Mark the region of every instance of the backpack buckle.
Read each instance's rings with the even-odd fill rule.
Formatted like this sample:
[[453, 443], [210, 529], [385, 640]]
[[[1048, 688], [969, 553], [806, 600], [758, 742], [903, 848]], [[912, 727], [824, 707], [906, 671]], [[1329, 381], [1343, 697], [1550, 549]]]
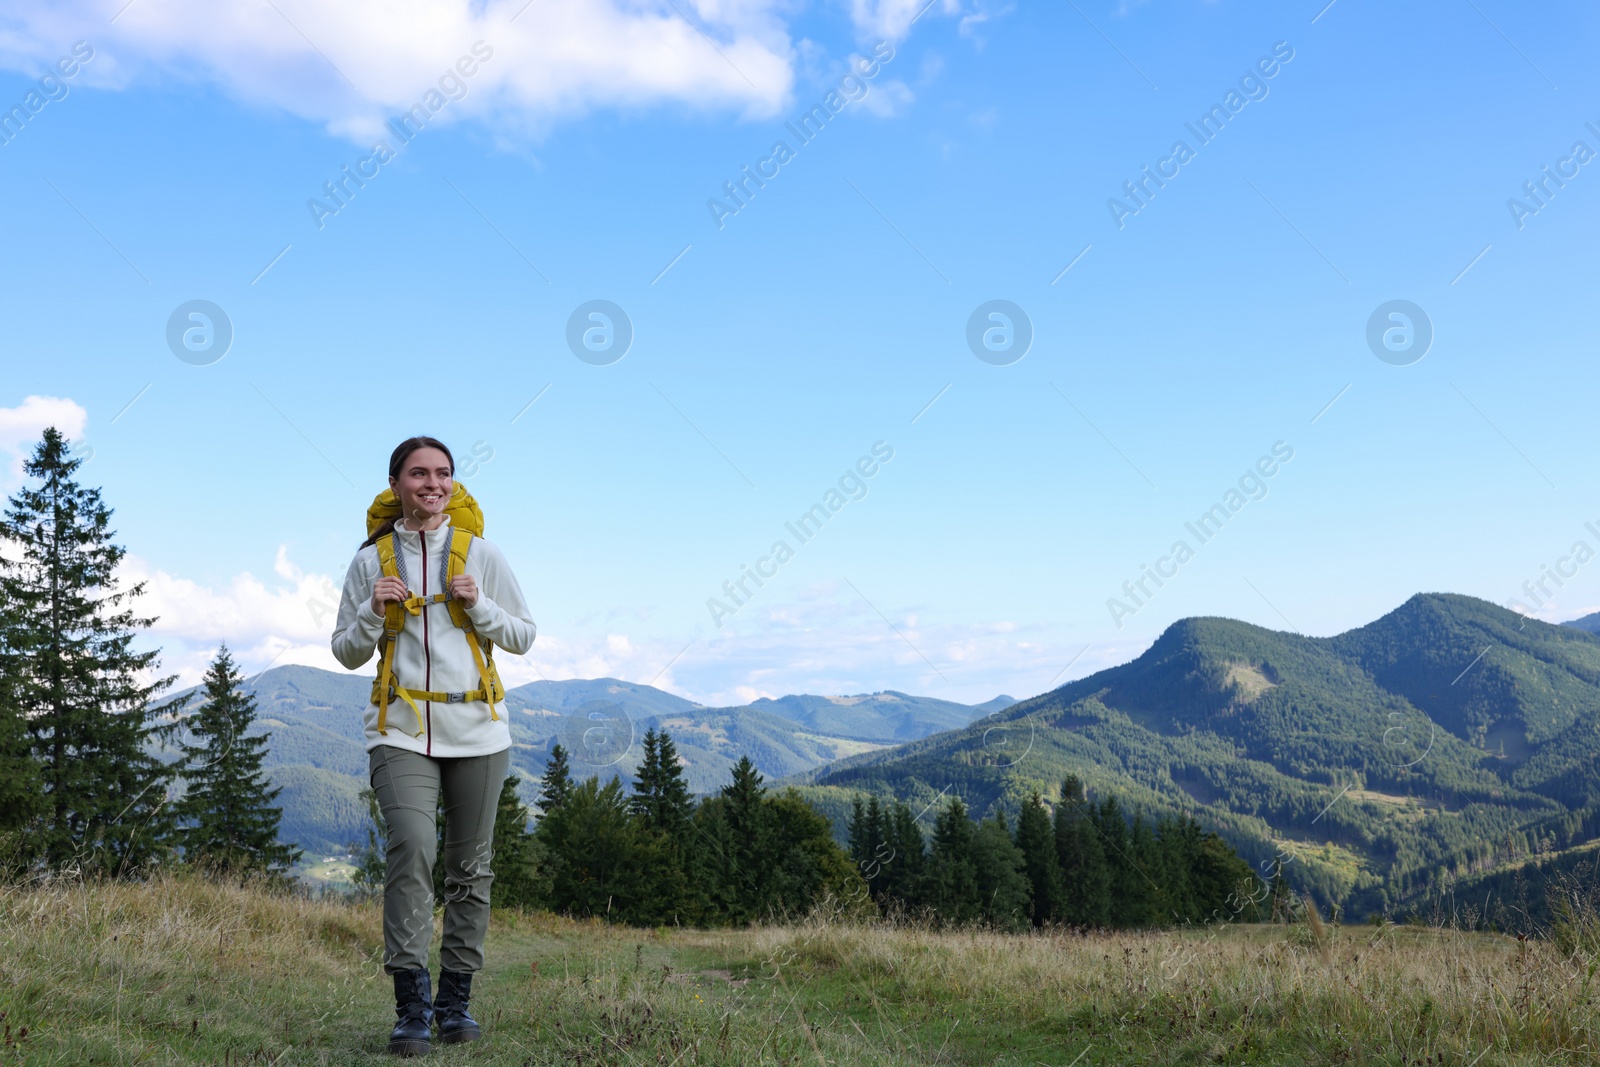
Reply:
[[461, 691], [457, 692], [447, 692], [445, 703], [463, 703], [466, 699], [466, 691]]

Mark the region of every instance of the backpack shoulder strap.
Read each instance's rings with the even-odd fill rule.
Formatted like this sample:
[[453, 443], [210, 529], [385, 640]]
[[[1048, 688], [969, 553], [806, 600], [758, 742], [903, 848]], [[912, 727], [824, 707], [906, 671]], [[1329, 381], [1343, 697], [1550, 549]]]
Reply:
[[[392, 601], [385, 604], [384, 632], [380, 640], [380, 669], [374, 687], [374, 701], [379, 707], [377, 727], [380, 734], [387, 736], [387, 711], [389, 696], [394, 679], [392, 670], [395, 641], [404, 626], [406, 608], [400, 603]], [[375, 543], [382, 576], [405, 578], [402, 569], [403, 565], [397, 554], [394, 537], [392, 533], [379, 537]], [[419, 735], [422, 731], [421, 715], [418, 711]], [[405, 701], [416, 711], [416, 707], [408, 696]]]
[[[493, 705], [504, 696], [504, 690], [492, 657], [493, 644], [477, 635], [460, 601], [452, 596], [447, 602], [452, 621], [464, 631], [478, 671], [482, 688], [490, 707], [491, 719], [499, 721]], [[463, 573], [469, 552], [475, 535], [466, 528], [454, 528], [452, 534], [446, 582]]]
[[393, 533], [388, 533], [376, 539], [374, 546], [376, 550], [380, 567], [380, 572], [385, 576], [399, 576]]
[[[464, 572], [467, 559], [474, 536], [469, 530], [462, 528], [453, 528], [448, 557], [446, 577], [446, 592], [449, 587], [448, 582]], [[472, 628], [464, 607], [453, 596], [446, 601], [453, 623], [459, 628], [470, 631]]]

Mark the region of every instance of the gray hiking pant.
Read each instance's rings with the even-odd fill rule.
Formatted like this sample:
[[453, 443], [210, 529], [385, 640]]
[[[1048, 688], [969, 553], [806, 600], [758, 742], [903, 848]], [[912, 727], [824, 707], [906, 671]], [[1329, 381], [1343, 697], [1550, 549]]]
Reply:
[[433, 916], [433, 866], [438, 848], [436, 813], [442, 787], [446, 828], [444, 840], [444, 911], [439, 963], [449, 971], [475, 973], [484, 967], [482, 946], [489, 922], [493, 831], [499, 793], [508, 771], [510, 749], [477, 757], [437, 758], [380, 743], [369, 751], [370, 778], [387, 826], [387, 866], [384, 899], [385, 971], [390, 973], [427, 967]]

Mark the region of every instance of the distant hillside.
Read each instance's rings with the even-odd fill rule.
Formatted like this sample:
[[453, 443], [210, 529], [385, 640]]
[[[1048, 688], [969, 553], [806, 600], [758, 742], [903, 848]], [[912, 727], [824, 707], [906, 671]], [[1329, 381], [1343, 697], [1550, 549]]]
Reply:
[[776, 699], [760, 699], [746, 706], [750, 709], [773, 714], [792, 721], [818, 733], [861, 740], [894, 743], [921, 738], [937, 732], [963, 727], [974, 720], [1014, 704], [1012, 697], [1001, 696], [981, 705], [971, 706], [933, 698], [912, 696], [894, 691], [883, 691], [875, 694], [855, 696], [787, 696]]
[[1174, 623], [1141, 657], [1012, 706], [956, 731], [844, 760], [798, 777], [813, 799], [840, 817], [853, 789], [893, 795], [921, 807], [950, 792], [963, 795], [971, 807], [1014, 811], [1033, 788], [1054, 796], [1067, 772], [1156, 812], [1188, 811], [1225, 834], [1253, 861], [1292, 854], [1285, 871], [1294, 883], [1363, 912], [1417, 896], [1427, 886], [1600, 836], [1600, 639], [1577, 629], [1540, 623], [1469, 596], [1421, 594], [1370, 625], [1330, 638], [1307, 638], [1221, 618], [1191, 618]]
[[1560, 625], [1576, 628], [1589, 633], [1600, 634], [1600, 611], [1579, 618], [1564, 622]]
[[[514, 688], [506, 694], [513, 742], [512, 770], [523, 778], [521, 796], [531, 805], [552, 744], [559, 741], [572, 753], [574, 774], [632, 777], [638, 753], [637, 740], [650, 727], [666, 729], [674, 736], [691, 790], [703, 793], [723, 786], [739, 757], [748, 754], [765, 776], [775, 779], [803, 772], [839, 758], [878, 750], [899, 737], [920, 738], [950, 722], [963, 725], [1011, 698], [1003, 697], [974, 707], [894, 692], [855, 697], [788, 697], [741, 707], [709, 708], [649, 686], [607, 679], [540, 681]], [[344, 852], [343, 845], [364, 831], [368, 815], [357, 794], [368, 785], [368, 760], [360, 727], [372, 684], [368, 673], [344, 674], [297, 665], [270, 669], [247, 683], [257, 701], [258, 717], [251, 734], [270, 732], [272, 740], [263, 763], [275, 784], [284, 787], [278, 801], [285, 812], [281, 837], [307, 851], [307, 860]], [[821, 717], [805, 722], [775, 712], [775, 708], [830, 706], [845, 708], [854, 733], [842, 733]]]

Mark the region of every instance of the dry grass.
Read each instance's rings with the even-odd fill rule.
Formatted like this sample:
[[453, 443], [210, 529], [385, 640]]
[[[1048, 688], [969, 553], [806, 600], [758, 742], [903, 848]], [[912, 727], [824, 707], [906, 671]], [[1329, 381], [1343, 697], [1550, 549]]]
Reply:
[[[724, 931], [632, 930], [538, 915], [496, 913], [473, 1003], [492, 1041], [434, 1053], [434, 1061], [521, 1064], [839, 1064], [1178, 1064], [1182, 1063], [1541, 1064], [1596, 1062], [1595, 941], [1525, 942], [1493, 935], [1419, 928], [1253, 927], [1138, 934], [1006, 936], [982, 931], [945, 932], [816, 918], [792, 926]], [[0, 1005], [7, 1031], [0, 1063], [347, 1064], [381, 1060], [393, 1005], [382, 967], [379, 906], [308, 900], [179, 876], [144, 885], [37, 885], [0, 891]]]
[[[352, 1012], [382, 977], [371, 950], [381, 942], [381, 918], [376, 906], [351, 907], [334, 900], [319, 902], [268, 891], [260, 886], [233, 886], [180, 876], [145, 885], [124, 883], [78, 884], [68, 881], [5, 889], [0, 897], [0, 1000], [15, 1046], [0, 1057], [26, 1052], [25, 1062], [146, 1062], [210, 1062], [186, 1059], [179, 1048], [217, 1044], [220, 1049], [272, 1048], [309, 1023], [322, 1026]], [[372, 1029], [363, 1011], [361, 1031]]]

